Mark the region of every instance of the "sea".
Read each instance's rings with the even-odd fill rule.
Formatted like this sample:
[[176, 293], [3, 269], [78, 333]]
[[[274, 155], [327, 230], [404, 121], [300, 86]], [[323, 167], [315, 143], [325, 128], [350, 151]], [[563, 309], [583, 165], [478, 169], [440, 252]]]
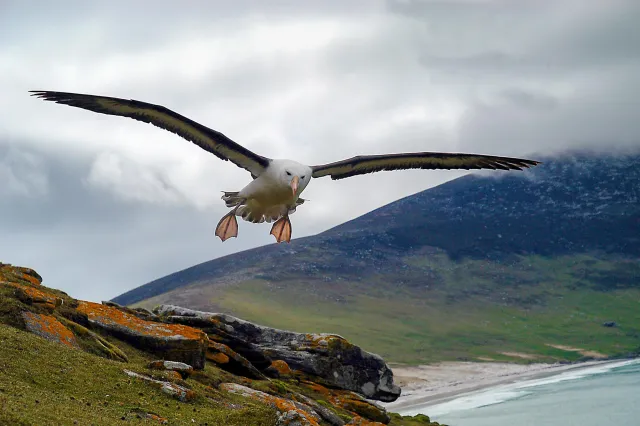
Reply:
[[527, 380], [493, 387], [461, 395], [452, 400], [434, 405], [415, 406], [398, 411], [404, 415], [426, 414], [434, 421], [454, 426], [640, 426], [640, 359], [615, 361], [561, 373], [543, 378]]

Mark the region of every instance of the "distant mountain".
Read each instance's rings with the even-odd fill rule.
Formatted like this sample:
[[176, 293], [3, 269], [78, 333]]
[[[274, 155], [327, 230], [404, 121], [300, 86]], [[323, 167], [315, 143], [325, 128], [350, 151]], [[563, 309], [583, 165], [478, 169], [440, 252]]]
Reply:
[[[206, 262], [159, 279], [114, 298], [120, 304], [173, 302], [200, 309], [227, 311], [276, 326], [284, 326], [273, 312], [296, 310], [286, 303], [306, 302], [305, 325], [325, 326], [328, 312], [338, 315], [352, 314], [343, 331], [366, 336], [355, 324], [368, 325], [370, 320], [386, 322], [384, 312], [375, 320], [371, 312], [379, 310], [400, 316], [392, 320], [396, 332], [423, 334], [438, 321], [449, 322], [463, 308], [473, 321], [488, 321], [496, 315], [501, 322], [507, 311], [554, 318], [568, 307], [562, 304], [580, 293], [598, 309], [582, 314], [596, 321], [636, 315], [635, 329], [615, 330], [625, 337], [597, 346], [607, 354], [620, 353], [639, 345], [640, 321], [637, 304], [629, 311], [613, 302], [599, 303], [597, 298], [626, 297], [640, 292], [640, 155], [602, 156], [580, 153], [545, 159], [541, 165], [524, 172], [474, 173], [397, 201], [317, 235], [295, 240], [289, 245], [269, 245]], [[477, 346], [489, 348], [478, 355], [502, 358], [510, 356], [495, 352], [495, 343], [506, 339], [497, 329], [478, 330], [462, 323], [444, 337], [442, 328], [428, 336], [428, 344], [438, 335], [444, 343], [456, 338], [467, 341], [473, 328], [476, 334], [489, 333]], [[439, 348], [430, 347], [405, 349], [399, 359], [412, 360], [474, 356], [465, 342]], [[546, 358], [569, 359], [580, 351], [542, 350], [538, 340], [530, 349]], [[381, 342], [365, 342], [387, 356], [394, 352]], [[407, 345], [421, 341], [407, 336]], [[386, 306], [392, 301], [406, 308]], [[522, 351], [522, 344], [510, 345]], [[560, 331], [558, 337], [570, 338]]]

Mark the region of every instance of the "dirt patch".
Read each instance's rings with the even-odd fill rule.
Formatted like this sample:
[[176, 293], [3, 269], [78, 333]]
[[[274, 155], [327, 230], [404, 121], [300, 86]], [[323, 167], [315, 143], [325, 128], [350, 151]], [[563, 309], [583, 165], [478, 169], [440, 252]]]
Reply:
[[518, 352], [500, 352], [500, 354], [511, 357], [515, 357], [523, 359], [535, 359], [539, 358], [537, 355], [524, 353]]
[[607, 358], [608, 356], [602, 353], [595, 351], [590, 350], [586, 350], [582, 348], [578, 348], [564, 345], [551, 344], [547, 343], [546, 346], [552, 347], [561, 350], [573, 352], [577, 352], [584, 356], [601, 359]]

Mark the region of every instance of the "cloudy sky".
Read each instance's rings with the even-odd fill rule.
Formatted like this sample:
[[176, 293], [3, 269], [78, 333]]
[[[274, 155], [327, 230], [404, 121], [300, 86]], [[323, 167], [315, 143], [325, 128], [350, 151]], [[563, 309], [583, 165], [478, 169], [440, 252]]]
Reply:
[[[0, 261], [34, 268], [44, 276], [46, 284], [87, 300], [104, 300], [172, 272], [229, 253], [273, 242], [269, 224], [240, 223], [239, 238], [222, 243], [214, 234], [215, 225], [226, 210], [219, 197], [222, 190], [238, 190], [251, 180], [248, 173], [161, 129], [125, 118], [105, 116], [28, 97], [27, 90], [59, 90], [131, 98], [164, 105], [223, 133], [257, 153], [274, 158], [293, 158], [308, 164], [320, 164], [362, 154], [433, 150], [533, 157], [575, 148], [632, 149], [639, 147], [640, 2], [633, 0], [539, 0], [239, 1], [60, 1], [2, 0], [0, 8]], [[392, 201], [462, 175], [457, 172], [409, 171], [360, 176], [337, 182], [327, 178], [314, 180], [304, 193], [310, 200], [292, 216], [294, 237], [315, 234]]]

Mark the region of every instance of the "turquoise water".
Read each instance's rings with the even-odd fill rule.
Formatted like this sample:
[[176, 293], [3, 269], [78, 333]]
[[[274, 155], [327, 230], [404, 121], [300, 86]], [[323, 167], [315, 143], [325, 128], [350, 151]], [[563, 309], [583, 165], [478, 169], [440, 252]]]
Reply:
[[430, 406], [412, 407], [401, 412], [407, 414], [425, 413], [434, 420], [453, 426], [604, 426], [640, 426], [640, 359], [610, 363], [568, 372], [549, 377], [500, 386], [464, 395], [445, 403]]

